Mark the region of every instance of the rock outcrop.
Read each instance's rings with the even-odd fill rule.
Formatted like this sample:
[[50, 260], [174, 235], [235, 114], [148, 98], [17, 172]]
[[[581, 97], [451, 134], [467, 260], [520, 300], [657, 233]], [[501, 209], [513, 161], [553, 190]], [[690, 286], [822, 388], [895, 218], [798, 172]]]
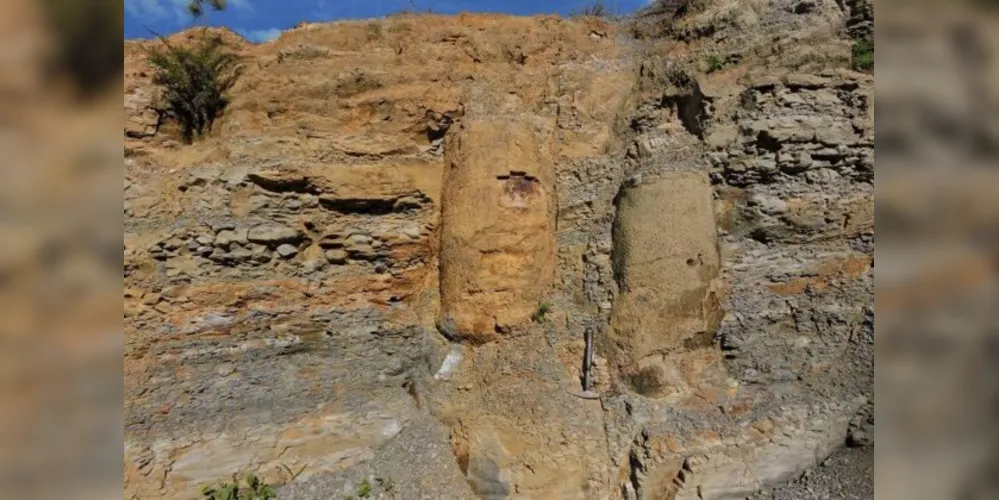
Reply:
[[552, 133], [544, 131], [545, 125], [507, 120], [486, 120], [467, 117], [449, 136], [446, 147], [440, 247], [441, 287], [441, 331], [456, 340], [477, 343], [492, 341], [529, 321], [551, 285], [555, 269], [555, 179], [552, 156]]
[[720, 374], [721, 355], [714, 345], [714, 337], [722, 318], [716, 280], [720, 270], [720, 263], [711, 187], [705, 175], [693, 173], [672, 173], [652, 182], [624, 187], [617, 200], [617, 217], [614, 228], [613, 265], [620, 293], [615, 303], [607, 339], [623, 379], [636, 393], [657, 398], [690, 393], [710, 371]]
[[[338, 498], [355, 495], [362, 480], [387, 498], [735, 499], [788, 480], [845, 445], [870, 446], [873, 441], [873, 77], [849, 69], [850, 39], [866, 27], [868, 1], [764, 0], [756, 2], [661, 2], [623, 22], [591, 18], [401, 15], [374, 21], [303, 25], [266, 44], [252, 45], [224, 32], [246, 60], [246, 71], [210, 138], [182, 146], [173, 127], [152, 109], [156, 93], [140, 42], [126, 41], [124, 150], [125, 498], [188, 499], [203, 485], [251, 472], [281, 484], [280, 498]], [[582, 367], [586, 330], [595, 333], [593, 364]], [[583, 371], [590, 372], [590, 392], [582, 392]]]

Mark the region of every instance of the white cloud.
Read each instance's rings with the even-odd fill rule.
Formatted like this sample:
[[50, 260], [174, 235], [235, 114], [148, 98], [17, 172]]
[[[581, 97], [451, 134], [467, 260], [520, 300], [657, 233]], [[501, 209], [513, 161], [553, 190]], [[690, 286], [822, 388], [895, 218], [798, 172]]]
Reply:
[[255, 43], [262, 43], [271, 41], [277, 38], [281, 35], [282, 31], [276, 28], [268, 28], [270, 29], [252, 30], [237, 30], [238, 33], [248, 40]]
[[167, 9], [161, 4], [161, 0], [124, 0], [124, 8], [131, 14], [136, 17], [151, 19], [161, 19], [168, 14]]

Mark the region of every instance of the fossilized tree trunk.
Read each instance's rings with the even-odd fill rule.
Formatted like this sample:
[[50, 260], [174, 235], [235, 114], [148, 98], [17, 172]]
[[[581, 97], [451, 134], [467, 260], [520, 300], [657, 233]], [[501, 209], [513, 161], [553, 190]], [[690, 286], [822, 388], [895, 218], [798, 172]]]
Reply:
[[447, 140], [442, 204], [441, 263], [441, 284], [442, 306], [440, 324], [446, 334], [470, 343], [483, 343], [495, 340], [532, 316], [553, 278], [555, 263], [554, 180], [550, 135], [536, 130], [531, 123], [500, 120], [470, 119], [453, 128]]
[[719, 361], [712, 339], [722, 316], [713, 283], [721, 270], [713, 211], [711, 186], [702, 174], [672, 173], [653, 182], [624, 188], [619, 196], [617, 219], [614, 226], [613, 266], [620, 293], [614, 307], [609, 341], [622, 378], [633, 390], [647, 396], [660, 397], [696, 387], [702, 370]]

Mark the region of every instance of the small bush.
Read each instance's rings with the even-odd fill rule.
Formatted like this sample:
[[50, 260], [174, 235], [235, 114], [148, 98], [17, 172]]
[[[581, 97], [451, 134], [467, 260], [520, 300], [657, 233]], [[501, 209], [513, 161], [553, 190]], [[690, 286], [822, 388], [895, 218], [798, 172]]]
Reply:
[[354, 495], [349, 495], [342, 497], [345, 500], [362, 500], [376, 497], [376, 488], [383, 493], [387, 493], [392, 491], [394, 487], [394, 482], [390, 479], [386, 479], [379, 477], [374, 477], [375, 484], [373, 484], [366, 478], [361, 481], [357, 487]]
[[371, 22], [366, 27], [366, 39], [370, 42], [375, 41], [382, 40], [384, 37], [381, 24], [376, 22]]
[[227, 49], [221, 37], [203, 34], [201, 39], [191, 47], [177, 46], [160, 37], [163, 47], [151, 49], [148, 60], [154, 71], [153, 82], [163, 87], [163, 93], [157, 107], [162, 116], [177, 120], [181, 126], [184, 140], [189, 143], [211, 129], [215, 121], [223, 112], [230, 102], [227, 94], [242, 74], [241, 58]]
[[604, 4], [602, 0], [598, 0], [575, 13], [579, 16], [602, 17], [607, 17], [612, 14]]
[[546, 302], [541, 302], [535, 312], [532, 316], [532, 321], [536, 323], [544, 322], [547, 316], [552, 310], [552, 305]]
[[725, 66], [726, 62], [724, 58], [717, 54], [711, 54], [706, 57], [705, 61], [707, 65], [707, 72], [710, 73], [716, 72], [722, 70]]
[[859, 40], [854, 43], [852, 51], [852, 64], [855, 70], [869, 72], [874, 70], [874, 40]]
[[372, 485], [367, 479], [363, 479], [360, 483], [357, 488], [357, 496], [363, 499], [370, 498], [372, 491]]
[[245, 487], [241, 487], [234, 475], [232, 483], [225, 483], [215, 486], [207, 486], [202, 489], [202, 494], [205, 499], [210, 500], [271, 500], [276, 498], [276, 494], [272, 486], [265, 483], [252, 474], [246, 477], [246, 483]]

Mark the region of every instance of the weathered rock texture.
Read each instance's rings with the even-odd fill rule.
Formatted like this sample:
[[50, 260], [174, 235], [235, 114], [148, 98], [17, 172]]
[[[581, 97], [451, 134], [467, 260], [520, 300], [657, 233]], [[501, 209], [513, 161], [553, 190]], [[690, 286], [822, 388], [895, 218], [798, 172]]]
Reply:
[[452, 130], [445, 157], [444, 190], [441, 219], [441, 329], [457, 340], [481, 343], [497, 339], [504, 333], [529, 321], [551, 284], [555, 268], [555, 196], [551, 133], [538, 129], [537, 124], [507, 120], [483, 120], [470, 117]]
[[620, 293], [614, 307], [608, 338], [617, 365], [633, 390], [649, 397], [662, 397], [677, 393], [689, 393], [691, 387], [697, 387], [704, 371], [717, 371], [721, 366], [720, 352], [715, 348], [713, 339], [722, 317], [715, 283], [720, 266], [711, 187], [705, 175], [694, 173], [672, 173], [652, 183], [625, 187], [618, 198], [614, 235], [613, 266]]
[[[140, 42], [126, 42], [124, 148], [125, 498], [192, 498], [204, 484], [251, 472], [283, 484], [281, 498], [338, 498], [355, 495], [365, 479], [385, 498], [738, 499], [792, 478], [844, 445], [867, 446], [873, 441], [873, 77], [848, 70], [852, 31], [864, 29], [863, 3], [826, 0], [759, 0], [751, 2], [661, 2], [630, 20], [404, 15], [376, 21], [300, 26], [267, 45], [251, 45], [225, 32], [248, 62], [229, 107], [210, 137], [191, 146], [179, 144], [175, 127], [151, 108], [156, 95]], [[597, 333], [591, 388], [600, 399], [580, 398], [584, 330]]]

